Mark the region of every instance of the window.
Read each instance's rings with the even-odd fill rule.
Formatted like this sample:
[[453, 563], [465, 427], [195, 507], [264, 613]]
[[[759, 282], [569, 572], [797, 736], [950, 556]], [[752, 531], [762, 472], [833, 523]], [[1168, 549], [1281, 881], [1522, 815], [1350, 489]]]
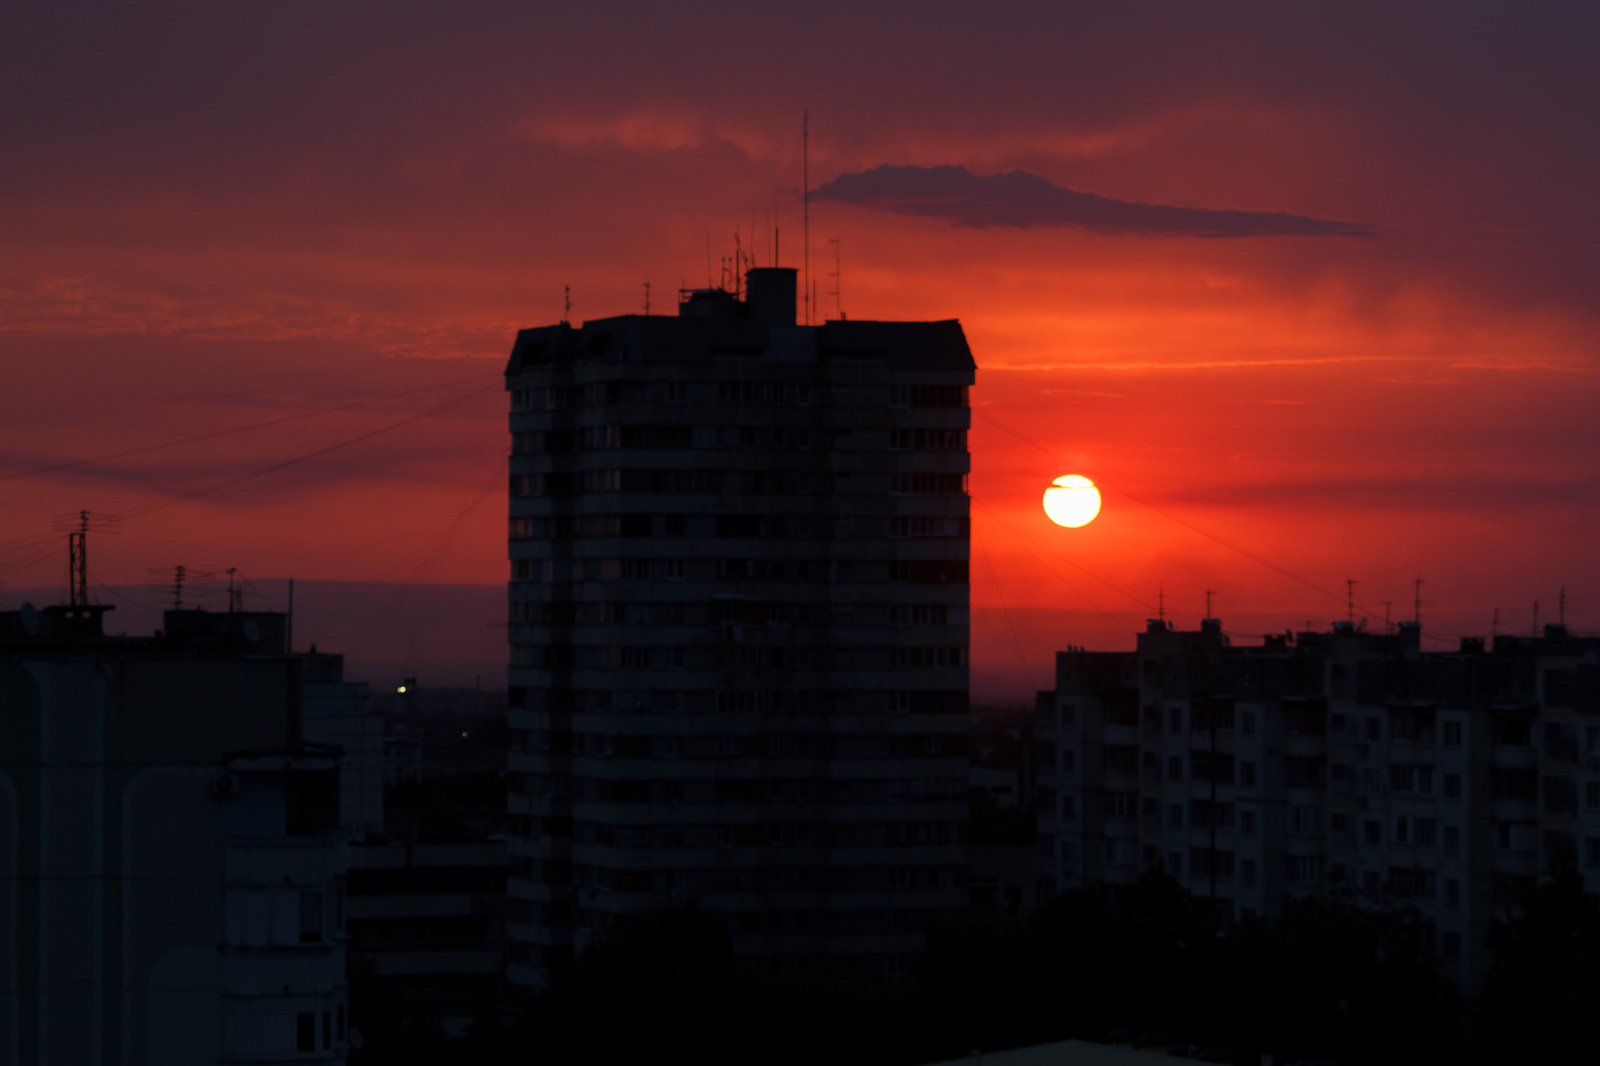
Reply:
[[1461, 892], [1459, 880], [1451, 878], [1444, 881], [1444, 906], [1449, 909], [1459, 909]]
[[303, 943], [322, 942], [324, 929], [323, 916], [323, 893], [319, 891], [304, 891], [299, 894], [299, 941]]
[[1241, 713], [1241, 731], [1245, 737], [1253, 737], [1256, 733], [1256, 716], [1254, 712], [1246, 711]]
[[1254, 763], [1249, 761], [1242, 761], [1239, 766], [1239, 783], [1241, 788], [1254, 788], [1256, 783], [1256, 767]]
[[1445, 825], [1443, 839], [1445, 852], [1451, 854], [1460, 853], [1460, 830], [1458, 826]]
[[1444, 959], [1452, 961], [1459, 960], [1461, 956], [1461, 936], [1459, 932], [1446, 930], [1441, 935], [1441, 952]]
[[1168, 808], [1167, 828], [1174, 830], [1181, 830], [1183, 827], [1183, 806], [1180, 804], [1168, 804]]
[[1076, 810], [1075, 797], [1071, 795], [1063, 795], [1060, 802], [1061, 808], [1061, 818], [1065, 821], [1071, 822], [1075, 820], [1076, 814]]
[[1445, 800], [1458, 801], [1461, 797], [1461, 776], [1456, 773], [1445, 773], [1443, 777], [1443, 791]]
[[1381, 741], [1382, 737], [1382, 731], [1381, 720], [1375, 717], [1370, 717], [1365, 720], [1365, 740], [1369, 743], [1377, 743]]
[[1587, 782], [1585, 785], [1585, 805], [1587, 809], [1600, 809], [1600, 782]]
[[296, 1050], [300, 1052], [316, 1052], [315, 1035], [315, 1014], [310, 1012], [302, 1012], [296, 1014]]
[[1394, 826], [1393, 841], [1398, 844], [1412, 844], [1411, 821], [1405, 816], [1397, 816], [1394, 820]]
[[1587, 865], [1594, 866], [1600, 866], [1600, 838], [1592, 837], [1587, 837], [1585, 843], [1585, 860]]
[[1253, 835], [1256, 830], [1256, 815], [1255, 811], [1247, 809], [1241, 809], [1239, 812], [1239, 827], [1242, 834]]
[[1322, 867], [1323, 859], [1319, 856], [1289, 856], [1287, 861], [1289, 882], [1297, 884], [1318, 884], [1322, 878]]
[[1364, 823], [1364, 843], [1371, 846], [1376, 846], [1382, 844], [1381, 823], [1375, 820], [1369, 820]]
[[1181, 756], [1174, 755], [1168, 757], [1168, 767], [1167, 776], [1169, 781], [1180, 782], [1183, 780], [1183, 760]]
[[1458, 721], [1445, 721], [1443, 725], [1443, 742], [1445, 747], [1452, 748], [1459, 748], [1462, 744], [1462, 723]]
[[1432, 818], [1416, 818], [1414, 823], [1415, 843], [1422, 847], [1435, 847], [1437, 842], [1437, 821]]
[[1169, 876], [1176, 878], [1183, 878], [1183, 857], [1181, 852], [1168, 852], [1166, 859], [1166, 871]]
[[1181, 735], [1183, 730], [1182, 717], [1182, 709], [1178, 707], [1171, 707], [1168, 711], [1168, 732], [1172, 735]]
[[1257, 879], [1257, 869], [1255, 860], [1247, 859], [1240, 861], [1240, 879], [1243, 886], [1247, 888], [1255, 888]]

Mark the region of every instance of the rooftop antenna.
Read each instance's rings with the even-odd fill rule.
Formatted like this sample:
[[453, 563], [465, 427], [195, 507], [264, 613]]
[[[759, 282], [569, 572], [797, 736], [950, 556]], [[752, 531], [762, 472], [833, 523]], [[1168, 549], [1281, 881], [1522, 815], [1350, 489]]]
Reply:
[[809, 115], [807, 109], [803, 114], [803, 150], [802, 154], [803, 170], [802, 192], [803, 200], [803, 249], [805, 316], [805, 322], [808, 327], [812, 324], [813, 287], [811, 281], [809, 251], [809, 188], [808, 165], [808, 137]]
[[843, 320], [841, 297], [841, 265], [840, 238], [836, 236], [829, 239], [829, 243], [834, 246], [835, 256], [835, 270], [831, 273], [834, 283], [834, 290], [829, 294], [835, 297], [836, 314], [840, 320]]
[[182, 610], [182, 588], [189, 576], [187, 568], [181, 564], [169, 569], [152, 569], [150, 573], [152, 577], [167, 577], [171, 580], [174, 598], [172, 610]]
[[86, 557], [87, 535], [88, 531], [115, 533], [121, 520], [121, 516], [81, 510], [77, 512], [55, 516], [51, 525], [55, 532], [67, 532], [69, 545], [69, 606], [73, 608], [89, 607]]
[[1565, 626], [1565, 620], [1566, 592], [1564, 586], [1562, 586], [1558, 602], [1558, 624]]
[[1158, 588], [1158, 618], [1164, 625], [1165, 621], [1164, 600], [1164, 586]]
[[1204, 590], [1206, 606], [1206, 618], [1212, 618], [1212, 597], [1215, 591], [1208, 589]]
[[741, 283], [743, 268], [743, 257], [740, 233], [736, 226], [734, 234], [735, 242], [734, 285], [735, 298], [739, 300], [741, 293]]
[[226, 570], [229, 582], [228, 591], [228, 613], [236, 613], [242, 610], [242, 598], [243, 590], [236, 586], [237, 568], [231, 567]]
[[644, 284], [644, 315], [650, 316], [650, 301], [651, 283], [647, 280]]
[[570, 285], [564, 285], [564, 309], [562, 323], [570, 323], [571, 317]]
[[1354, 625], [1353, 588], [1359, 581], [1347, 578], [1345, 582], [1347, 586], [1347, 619], [1350, 624]]

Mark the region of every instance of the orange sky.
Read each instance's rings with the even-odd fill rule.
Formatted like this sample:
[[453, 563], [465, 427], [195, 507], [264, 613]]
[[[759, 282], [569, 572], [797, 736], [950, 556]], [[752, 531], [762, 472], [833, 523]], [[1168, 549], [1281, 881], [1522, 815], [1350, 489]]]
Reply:
[[[1597, 14], [1588, 5], [1243, 5], [940, 5], [806, 6], [803, 19], [734, 6], [587, 5], [562, 12], [509, 2], [444, 9], [394, 3], [234, 10], [193, 3], [149, 11], [67, 4], [6, 14], [0, 47], [0, 492], [0, 580], [11, 588], [59, 584], [65, 564], [50, 517], [84, 507], [129, 517], [91, 549], [100, 581], [132, 585], [173, 564], [266, 577], [488, 583], [503, 580], [503, 360], [516, 328], [554, 322], [569, 284], [576, 319], [641, 310], [647, 280], [659, 309], [742, 237], [780, 225], [785, 261], [799, 261], [800, 111], [811, 109], [811, 186], [877, 168], [963, 166], [980, 179], [1014, 170], [1116, 201], [1294, 215], [1370, 226], [1371, 237], [1133, 235], [1051, 222], [985, 227], [830, 200], [812, 204], [813, 265], [820, 292], [833, 289], [830, 236], [841, 240], [840, 306], [854, 318], [960, 318], [981, 366], [974, 395], [974, 601], [1037, 629], [1031, 609], [1083, 612], [1101, 622], [1073, 643], [1123, 644], [1158, 602], [1192, 626], [1213, 588], [1216, 613], [1257, 627], [1342, 617], [1345, 578], [1367, 612], [1405, 616], [1420, 575], [1427, 617], [1441, 635], [1486, 631], [1494, 607], [1518, 630], [1567, 587], [1574, 626], [1600, 630], [1600, 568], [1591, 545], [1600, 514], [1600, 381]], [[1107, 487], [1104, 516], [1078, 532], [1050, 527], [1037, 504], [1051, 478], [1085, 472]], [[283, 424], [114, 459], [99, 457], [278, 418]], [[409, 423], [268, 474], [244, 475], [411, 419]]]

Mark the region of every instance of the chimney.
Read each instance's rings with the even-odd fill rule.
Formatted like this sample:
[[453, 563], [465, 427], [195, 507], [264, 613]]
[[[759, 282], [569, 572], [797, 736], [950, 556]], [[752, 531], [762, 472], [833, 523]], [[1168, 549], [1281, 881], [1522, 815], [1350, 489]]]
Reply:
[[746, 272], [746, 305], [749, 316], [773, 326], [795, 326], [797, 318], [797, 268], [757, 267]]

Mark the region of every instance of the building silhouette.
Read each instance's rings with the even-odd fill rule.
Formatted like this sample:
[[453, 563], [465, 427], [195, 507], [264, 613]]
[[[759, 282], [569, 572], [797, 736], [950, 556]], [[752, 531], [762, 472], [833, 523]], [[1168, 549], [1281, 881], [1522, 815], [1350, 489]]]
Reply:
[[1423, 652], [1420, 626], [1407, 622], [1387, 636], [1337, 622], [1330, 631], [1268, 636], [1260, 645], [1234, 646], [1211, 618], [1197, 631], [1174, 631], [1167, 622], [1152, 621], [1131, 653], [1058, 652], [1055, 687], [1037, 702], [1042, 888], [1058, 891], [1078, 886], [1131, 884], [1146, 869], [1164, 869], [1227, 920], [1274, 916], [1293, 897], [1324, 895], [1415, 912], [1427, 923], [1447, 975], [1471, 992], [1487, 971], [1487, 930], [1552, 863], [1575, 861], [1590, 891], [1600, 890], [1600, 641], [1546, 625], [1543, 636], [1461, 640], [1457, 651]]
[[627, 316], [520, 331], [505, 374], [511, 399], [510, 518], [510, 981], [533, 990], [626, 914], [688, 903], [728, 915], [741, 965], [765, 972], [872, 981], [902, 975], [931, 924], [956, 918], [964, 908], [969, 536], [967, 396], [975, 365], [958, 323], [840, 321], [797, 326], [794, 270], [749, 270], [747, 292], [685, 291], [676, 316]]
[[0, 612], [0, 1063], [91, 1063], [344, 1062], [348, 1033], [342, 905], [346, 842], [339, 828], [339, 750], [303, 737], [301, 661], [287, 654], [282, 613], [168, 610], [162, 631], [150, 637], [105, 637], [101, 607], [75, 599], [72, 606]]

